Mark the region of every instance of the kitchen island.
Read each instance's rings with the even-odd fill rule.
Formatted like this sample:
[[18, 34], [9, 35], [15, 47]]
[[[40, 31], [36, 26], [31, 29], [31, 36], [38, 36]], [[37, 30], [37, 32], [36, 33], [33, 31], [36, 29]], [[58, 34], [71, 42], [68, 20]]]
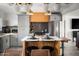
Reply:
[[61, 43], [60, 45], [61, 42], [66, 42], [68, 40], [61, 39], [57, 37], [53, 37], [52, 39], [43, 39], [45, 38], [33, 39], [25, 38], [22, 40], [23, 44], [23, 48], [22, 52], [23, 50], [22, 54], [23, 56], [27, 56], [28, 54], [27, 48], [30, 46], [35, 46], [39, 48], [40, 49], [45, 46], [49, 46], [55, 49], [54, 50], [52, 53], [52, 56], [60, 56], [60, 47]]

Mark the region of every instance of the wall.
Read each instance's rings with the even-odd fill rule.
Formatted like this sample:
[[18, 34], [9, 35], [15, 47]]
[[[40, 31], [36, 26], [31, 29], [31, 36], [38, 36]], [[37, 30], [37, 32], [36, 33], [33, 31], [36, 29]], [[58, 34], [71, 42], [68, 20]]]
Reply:
[[[71, 39], [73, 38], [72, 36], [72, 34], [73, 36], [72, 31], [79, 31], [77, 29], [75, 30], [71, 29], [72, 24], [71, 21], [72, 18], [79, 18], [79, 16], [78, 15], [74, 16], [76, 15], [71, 15], [65, 14], [67, 15], [63, 15], [63, 20], [65, 24], [62, 25], [65, 26], [65, 30], [64, 28], [65, 31], [65, 36]], [[62, 30], [63, 34], [64, 34], [64, 32]], [[63, 27], [62, 26], [62, 28], [63, 28]]]
[[73, 38], [72, 35], [72, 31], [77, 31], [79, 29], [75, 30], [72, 30], [71, 27], [71, 19], [74, 18], [79, 18], [79, 6], [78, 8], [79, 4], [73, 3], [75, 4], [70, 4], [70, 6], [68, 6], [68, 8], [65, 7], [61, 10], [63, 15], [63, 19], [62, 17], [63, 21], [61, 22], [60, 23], [60, 33], [61, 33], [60, 37], [64, 37], [65, 36], [71, 39]]

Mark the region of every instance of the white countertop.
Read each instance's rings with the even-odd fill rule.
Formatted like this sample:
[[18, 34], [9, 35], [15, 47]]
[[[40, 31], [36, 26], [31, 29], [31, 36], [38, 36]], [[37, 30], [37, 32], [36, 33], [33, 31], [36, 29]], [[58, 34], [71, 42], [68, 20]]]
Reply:
[[0, 33], [0, 37], [2, 37], [10, 35], [17, 35], [17, 33]]
[[52, 35], [52, 39], [46, 39], [42, 38], [34, 39], [29, 39], [31, 38], [27, 36], [24, 38], [20, 40], [23, 41], [61, 41], [61, 39], [57, 37], [53, 36]]

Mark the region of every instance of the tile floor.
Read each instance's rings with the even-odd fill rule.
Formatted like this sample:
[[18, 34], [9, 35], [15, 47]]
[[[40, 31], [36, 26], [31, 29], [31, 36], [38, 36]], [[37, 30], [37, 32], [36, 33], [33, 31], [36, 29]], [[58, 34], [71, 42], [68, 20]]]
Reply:
[[64, 55], [67, 56], [79, 56], [79, 50], [76, 46], [75, 42], [69, 41], [69, 42], [64, 44], [65, 48], [64, 49]]

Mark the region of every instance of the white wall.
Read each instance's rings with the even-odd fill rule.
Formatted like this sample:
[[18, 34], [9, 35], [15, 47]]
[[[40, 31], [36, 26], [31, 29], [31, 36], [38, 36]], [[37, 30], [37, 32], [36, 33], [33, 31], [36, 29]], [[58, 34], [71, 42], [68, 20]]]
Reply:
[[71, 33], [72, 35], [71, 28], [71, 21], [72, 17], [69, 15], [70, 16], [66, 15], [65, 15], [64, 14], [63, 19], [64, 25], [63, 23], [64, 27], [64, 29], [65, 33], [64, 31], [65, 37], [67, 37], [71, 39], [72, 37]]
[[[79, 18], [79, 16], [78, 15], [74, 16], [76, 15], [71, 15], [65, 14], [67, 15], [63, 15], [63, 20], [65, 23], [65, 25], [64, 24], [64, 22], [63, 23], [63, 26], [66, 26], [65, 27], [65, 32], [65, 36], [71, 39], [73, 38], [72, 35], [72, 31], [78, 31], [79, 29], [77, 30], [78, 29], [75, 30], [71, 29], [72, 23], [71, 22], [72, 18]], [[64, 29], [63, 29], [64, 27], [63, 27], [62, 28], [63, 30], [62, 32], [64, 36]]]

